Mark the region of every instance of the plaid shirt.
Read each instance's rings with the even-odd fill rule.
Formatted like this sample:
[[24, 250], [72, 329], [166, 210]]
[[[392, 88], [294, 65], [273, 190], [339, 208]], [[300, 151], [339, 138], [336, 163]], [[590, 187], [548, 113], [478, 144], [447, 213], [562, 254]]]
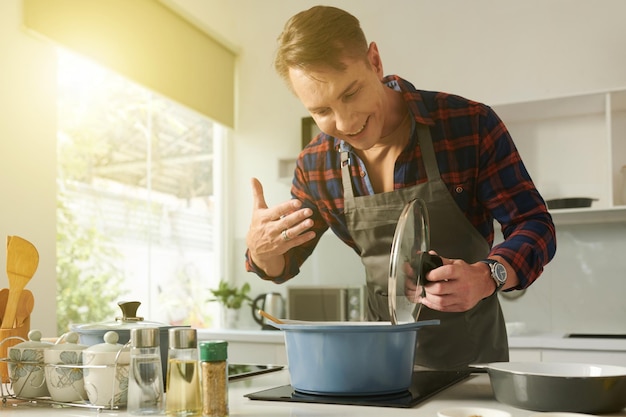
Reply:
[[[555, 228], [542, 198], [536, 189], [504, 124], [489, 106], [442, 92], [418, 91], [411, 84], [397, 76], [389, 76], [383, 81], [391, 88], [401, 91], [415, 122], [429, 125], [441, 177], [460, 209], [491, 246], [494, 240], [493, 218], [501, 224], [504, 242], [492, 248], [490, 255], [498, 255], [507, 260], [516, 271], [520, 282], [518, 289], [527, 287], [541, 274], [544, 265], [552, 259], [556, 250]], [[340, 150], [351, 151], [351, 145], [323, 133], [315, 138], [299, 155], [292, 185], [292, 197], [302, 201], [303, 205], [312, 209], [316, 238], [304, 245], [292, 249], [285, 255], [286, 266], [282, 276], [270, 278], [279, 284], [298, 274], [299, 268], [312, 252], [322, 234], [329, 228], [343, 241], [359, 253], [346, 225], [340, 163]], [[408, 145], [397, 159], [394, 174], [394, 190], [428, 181], [416, 137], [413, 133]], [[351, 176], [355, 197], [374, 194], [365, 166], [355, 153], [350, 152]], [[251, 262], [247, 252], [245, 268], [266, 279], [270, 279]]]

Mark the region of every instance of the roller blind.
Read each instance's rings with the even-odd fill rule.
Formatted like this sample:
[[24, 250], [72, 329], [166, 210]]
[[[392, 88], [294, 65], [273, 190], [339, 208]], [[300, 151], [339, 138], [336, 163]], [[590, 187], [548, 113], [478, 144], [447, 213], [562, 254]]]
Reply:
[[26, 27], [56, 42], [93, 59], [140, 84], [203, 114], [228, 127], [234, 127], [234, 90], [235, 54], [196, 26], [156, 0], [23, 0], [24, 23]]

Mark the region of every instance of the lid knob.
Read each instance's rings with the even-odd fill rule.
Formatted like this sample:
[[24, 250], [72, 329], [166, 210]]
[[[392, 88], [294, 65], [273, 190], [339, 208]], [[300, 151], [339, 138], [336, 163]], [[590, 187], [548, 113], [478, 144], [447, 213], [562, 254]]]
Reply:
[[122, 302], [118, 302], [118, 305], [122, 311], [122, 317], [116, 317], [116, 320], [120, 321], [142, 321], [145, 319], [142, 317], [137, 317], [137, 310], [141, 303], [138, 301], [132, 301], [126, 302], [120, 301]]

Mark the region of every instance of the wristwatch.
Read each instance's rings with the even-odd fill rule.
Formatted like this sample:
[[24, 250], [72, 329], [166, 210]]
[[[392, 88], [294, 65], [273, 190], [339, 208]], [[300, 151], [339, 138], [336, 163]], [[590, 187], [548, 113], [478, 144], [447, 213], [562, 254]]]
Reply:
[[507, 273], [506, 269], [503, 264], [495, 260], [490, 259], [487, 259], [480, 261], [486, 264], [490, 267], [491, 272], [491, 276], [494, 280], [496, 284], [496, 292], [500, 290], [505, 284], [507, 279]]

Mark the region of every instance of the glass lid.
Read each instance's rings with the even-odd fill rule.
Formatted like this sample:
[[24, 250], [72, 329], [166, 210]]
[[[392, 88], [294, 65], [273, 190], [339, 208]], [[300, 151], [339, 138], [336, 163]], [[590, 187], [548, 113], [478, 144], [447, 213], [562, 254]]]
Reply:
[[421, 308], [420, 297], [424, 295], [424, 289], [425, 273], [443, 264], [441, 258], [429, 253], [430, 247], [430, 227], [427, 207], [425, 202], [420, 199], [414, 199], [406, 204], [400, 216], [396, 227], [392, 244], [389, 269], [388, 288], [388, 296], [389, 310], [392, 324], [403, 323], [417, 321]]

